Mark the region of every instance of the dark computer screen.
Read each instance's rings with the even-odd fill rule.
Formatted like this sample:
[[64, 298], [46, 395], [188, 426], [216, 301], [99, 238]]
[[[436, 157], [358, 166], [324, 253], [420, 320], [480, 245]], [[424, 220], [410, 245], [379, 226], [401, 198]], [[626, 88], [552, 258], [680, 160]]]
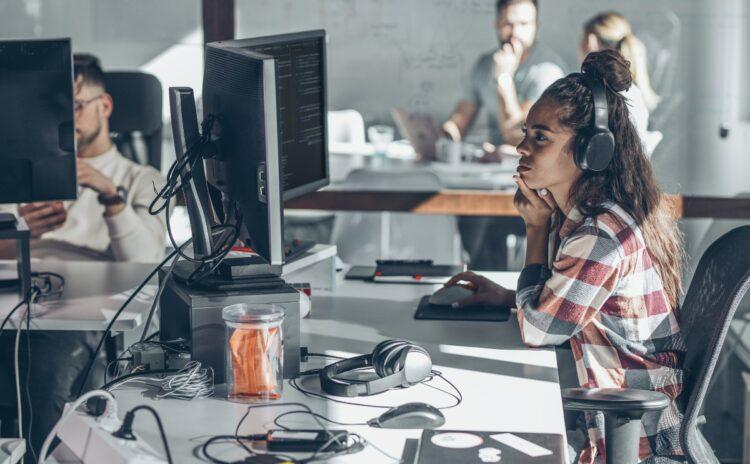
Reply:
[[15, 203], [36, 201], [76, 199], [76, 167], [73, 117], [73, 80], [71, 46], [69, 39], [49, 40], [14, 40], [0, 41], [0, 98], [3, 108], [0, 112], [0, 203]]
[[290, 199], [318, 189], [329, 183], [327, 148], [325, 41], [325, 31], [314, 31], [224, 42], [237, 47], [271, 56], [276, 59], [278, 70], [278, 105], [281, 142], [280, 146], [284, 188], [284, 199]]

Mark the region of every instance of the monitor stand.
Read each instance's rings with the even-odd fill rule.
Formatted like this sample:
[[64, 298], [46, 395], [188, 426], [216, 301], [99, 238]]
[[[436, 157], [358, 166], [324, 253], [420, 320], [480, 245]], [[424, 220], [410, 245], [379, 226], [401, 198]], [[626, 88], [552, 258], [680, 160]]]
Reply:
[[0, 230], [0, 239], [12, 239], [16, 240], [16, 254], [19, 292], [22, 298], [30, 297], [32, 288], [30, 258], [30, 232], [24, 218], [20, 217], [16, 218], [12, 215], [8, 214], [2, 217], [3, 226]]
[[177, 281], [191, 288], [216, 291], [264, 289], [272, 289], [282, 287], [286, 282], [273, 271], [272, 266], [256, 254], [252, 256], [228, 257], [223, 260], [215, 271], [193, 282], [189, 282], [190, 277], [200, 264], [184, 260], [178, 261], [172, 271]]

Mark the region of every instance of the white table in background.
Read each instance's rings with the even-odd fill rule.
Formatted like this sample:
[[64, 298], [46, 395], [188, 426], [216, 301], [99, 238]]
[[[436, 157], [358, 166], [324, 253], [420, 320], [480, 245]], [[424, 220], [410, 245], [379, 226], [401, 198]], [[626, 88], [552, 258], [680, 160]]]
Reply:
[[[54, 272], [61, 275], [65, 278], [64, 290], [60, 298], [55, 297], [32, 305], [31, 330], [94, 330], [104, 330], [114, 314], [135, 287], [155, 268], [156, 264], [85, 261], [64, 261], [39, 260], [31, 262], [33, 272]], [[156, 276], [133, 301], [117, 320], [113, 327], [113, 332], [132, 331], [143, 323], [156, 289]], [[19, 301], [19, 293], [9, 290], [0, 293], [0, 320], [4, 319], [8, 313]], [[20, 307], [5, 328], [15, 329], [24, 309]], [[15, 261], [2, 261], [0, 264], [4, 269], [15, 268]], [[52, 278], [53, 285], [57, 285], [57, 279]]]

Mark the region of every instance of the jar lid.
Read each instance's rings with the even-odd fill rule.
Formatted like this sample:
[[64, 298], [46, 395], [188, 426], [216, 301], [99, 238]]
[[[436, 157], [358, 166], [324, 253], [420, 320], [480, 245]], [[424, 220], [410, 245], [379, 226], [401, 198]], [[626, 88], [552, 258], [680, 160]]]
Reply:
[[285, 317], [285, 313], [282, 307], [272, 304], [255, 304], [241, 303], [225, 307], [222, 311], [222, 317], [224, 321], [234, 323], [245, 323], [274, 322], [279, 321]]

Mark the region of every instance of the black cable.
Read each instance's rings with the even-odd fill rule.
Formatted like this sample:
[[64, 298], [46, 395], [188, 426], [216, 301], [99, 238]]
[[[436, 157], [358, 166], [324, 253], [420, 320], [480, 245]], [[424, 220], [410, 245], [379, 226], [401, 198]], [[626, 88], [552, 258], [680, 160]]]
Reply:
[[324, 416], [310, 411], [304, 410], [298, 410], [296, 411], [291, 411], [283, 413], [277, 416], [274, 420], [274, 424], [280, 428], [286, 430], [290, 430], [289, 428], [278, 422], [282, 417], [294, 414], [308, 414], [313, 416], [317, 418], [336, 425], [345, 426], [362, 426], [369, 425], [366, 423], [345, 423], [336, 421], [328, 418]]
[[[389, 409], [395, 407], [395, 405], [377, 405], [348, 401], [340, 400], [332, 396], [304, 389], [298, 383], [299, 378], [304, 375], [312, 375], [317, 374], [310, 371], [306, 371], [289, 380], [289, 384], [297, 391], [309, 397], [314, 397], [342, 404], [382, 409]], [[455, 404], [438, 408], [439, 409], [448, 409], [458, 406], [463, 400], [462, 392], [439, 371], [431, 371], [431, 375], [439, 377], [453, 388], [457, 395], [451, 393], [432, 385], [427, 384], [428, 379], [419, 383], [440, 391], [452, 397], [456, 400]], [[381, 394], [386, 392], [381, 392]]]
[[[129, 304], [142, 289], [162, 267], [167, 262], [177, 253], [177, 249], [171, 253], [149, 273], [149, 274], [136, 288], [115, 313], [106, 328], [94, 352], [90, 361], [87, 366], [76, 396], [80, 396], [83, 392], [88, 378], [99, 353], [115, 322]], [[189, 239], [182, 245], [183, 247], [190, 243], [193, 239]]]
[[24, 299], [20, 301], [19, 301], [15, 307], [8, 313], [0, 326], [0, 333], [1, 335], [7, 323], [15, 312], [23, 305], [28, 301], [28, 299]]
[[213, 463], [218, 464], [233, 464], [232, 462], [226, 461], [221, 460], [210, 455], [208, 451], [208, 447], [213, 443], [220, 440], [230, 440], [235, 441], [236, 439], [234, 435], [218, 435], [210, 438], [205, 442], [203, 444], [201, 451], [206, 458]]
[[[202, 444], [201, 451], [206, 458], [213, 463], [218, 464], [234, 464], [234, 460], [233, 462], [224, 461], [214, 457], [208, 452], [208, 447], [217, 441], [224, 440], [235, 442], [237, 438], [233, 435], [218, 435], [210, 438]], [[260, 434], [258, 435], [250, 435], [238, 436], [242, 440], [263, 440], [266, 438], [266, 434]], [[276, 455], [287, 459], [291, 462], [295, 462], [295, 459], [282, 455]]]
[[150, 412], [153, 416], [156, 421], [161, 437], [166, 454], [167, 460], [169, 464], [173, 464], [172, 458], [166, 436], [164, 428], [162, 423], [160, 417], [155, 409], [150, 406], [146, 405], [140, 405], [135, 407], [128, 412], [126, 416], [129, 415], [134, 416], [136, 411], [142, 410], [146, 410]]
[[440, 378], [449, 385], [450, 385], [457, 394], [457, 396], [453, 396], [448, 392], [437, 387], [431, 385], [425, 384], [426, 385], [446, 393], [452, 396], [457, 400], [456, 404], [450, 406], [438, 408], [439, 409], [449, 409], [457, 406], [461, 404], [463, 400], [463, 396], [459, 388], [445, 377], [440, 371], [432, 371], [432, 374]]

